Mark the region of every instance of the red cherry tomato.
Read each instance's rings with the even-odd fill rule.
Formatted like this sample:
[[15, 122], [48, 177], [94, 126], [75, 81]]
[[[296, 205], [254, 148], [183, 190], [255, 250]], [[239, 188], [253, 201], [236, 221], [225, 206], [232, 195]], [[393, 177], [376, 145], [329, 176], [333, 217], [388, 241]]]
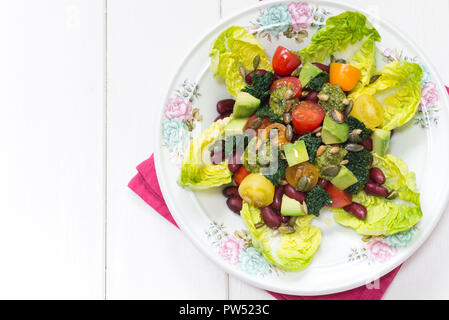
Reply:
[[239, 184], [240, 186], [241, 182], [251, 173], [243, 166], [241, 166], [239, 170], [234, 174], [234, 180], [238, 186]]
[[292, 123], [295, 130], [298, 134], [303, 135], [307, 134], [312, 132], [320, 126], [323, 121], [325, 116], [325, 112], [323, 108], [319, 104], [309, 101], [301, 101], [298, 105], [293, 108], [292, 115]]
[[289, 50], [281, 46], [279, 46], [276, 51], [273, 58], [272, 63], [274, 71], [278, 74], [284, 76], [289, 75], [296, 69], [301, 65], [301, 59], [296, 55]]
[[329, 182], [325, 190], [328, 192], [333, 202], [330, 208], [342, 208], [347, 206], [351, 204], [352, 202], [352, 195], [344, 191], [339, 189]]
[[274, 81], [270, 88], [270, 93], [280, 88], [287, 86], [291, 88], [293, 92], [291, 98], [301, 98], [302, 92], [302, 85], [299, 79], [295, 77], [287, 77]]

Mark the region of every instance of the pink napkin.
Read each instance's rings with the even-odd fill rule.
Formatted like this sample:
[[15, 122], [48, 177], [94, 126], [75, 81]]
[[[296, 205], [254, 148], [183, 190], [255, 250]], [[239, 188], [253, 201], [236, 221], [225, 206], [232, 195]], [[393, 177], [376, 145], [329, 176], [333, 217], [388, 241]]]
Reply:
[[[161, 215], [177, 227], [178, 227], [169, 210], [165, 203], [157, 178], [155, 168], [154, 159], [153, 155], [137, 167], [138, 174], [129, 182], [128, 186], [148, 204]], [[363, 286], [347, 291], [334, 294], [318, 296], [295, 296], [266, 291], [279, 300], [380, 300], [398, 272], [401, 266], [395, 269], [378, 280], [377, 284], [370, 286]], [[446, 88], [449, 94], [449, 87]]]

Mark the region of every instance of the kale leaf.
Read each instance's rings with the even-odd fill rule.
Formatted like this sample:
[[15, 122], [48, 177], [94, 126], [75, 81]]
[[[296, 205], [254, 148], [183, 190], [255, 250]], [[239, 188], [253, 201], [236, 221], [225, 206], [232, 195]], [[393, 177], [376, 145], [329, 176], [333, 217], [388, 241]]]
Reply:
[[262, 103], [266, 101], [270, 95], [270, 88], [273, 81], [273, 72], [268, 72], [263, 75], [256, 74], [258, 73], [253, 73], [252, 77], [253, 81], [251, 85], [248, 85], [241, 91], [246, 92], [259, 99]]
[[332, 204], [332, 201], [328, 193], [324, 190], [322, 186], [318, 184], [318, 185], [314, 187], [311, 191], [307, 193], [306, 199], [306, 203], [308, 211], [308, 214], [312, 214], [316, 216], [319, 216], [320, 212], [321, 209]]
[[277, 170], [274, 174], [268, 175], [264, 175], [266, 178], [272, 182], [274, 186], [280, 185], [279, 184], [279, 182], [285, 178], [286, 169], [288, 168], [288, 162], [280, 156], [279, 155], [278, 162], [278, 166]]
[[361, 129], [362, 131], [362, 133], [360, 135], [361, 139], [364, 140], [370, 136], [372, 135], [373, 131], [367, 128], [366, 127], [363, 122], [359, 121], [359, 120], [352, 116], [349, 116], [346, 121], [349, 127], [349, 132], [351, 132], [356, 129]]
[[305, 89], [309, 89], [318, 92], [320, 92], [325, 84], [329, 82], [329, 75], [327, 72], [323, 72], [321, 73], [310, 80], [309, 82], [305, 87]]
[[322, 145], [322, 139], [318, 137], [316, 137], [311, 134], [307, 134], [307, 135], [301, 137], [300, 140], [304, 140], [309, 157], [309, 161], [313, 164], [315, 161], [318, 148]]
[[256, 110], [256, 115], [261, 118], [268, 117], [269, 117], [271, 121], [279, 123], [283, 123], [283, 119], [273, 112], [272, 111], [269, 106], [270, 105], [264, 105], [260, 107], [259, 107], [257, 111]]
[[349, 187], [346, 191], [351, 194], [357, 194], [361, 189], [365, 187], [366, 183], [368, 182], [370, 162], [371, 162], [371, 154], [368, 150], [364, 150], [360, 152], [349, 152], [345, 159], [350, 162], [345, 166], [354, 174], [358, 181], [357, 183]]

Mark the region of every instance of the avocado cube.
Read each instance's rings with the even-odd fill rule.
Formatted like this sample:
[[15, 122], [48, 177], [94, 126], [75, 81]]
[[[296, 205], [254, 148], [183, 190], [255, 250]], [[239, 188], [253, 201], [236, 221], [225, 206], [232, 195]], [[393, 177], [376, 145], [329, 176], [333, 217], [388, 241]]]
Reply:
[[225, 135], [229, 135], [242, 134], [249, 118], [242, 118], [240, 119], [231, 119], [225, 127]]
[[286, 216], [301, 216], [306, 215], [300, 202], [285, 195], [283, 195], [281, 209], [281, 215]]
[[323, 72], [322, 70], [311, 63], [307, 62], [308, 63], [305, 63], [301, 70], [299, 78], [303, 88], [310, 82], [310, 80], [314, 78]]
[[372, 134], [373, 146], [373, 151], [377, 154], [382, 157], [388, 152], [391, 134], [391, 132], [386, 130], [379, 129], [375, 129], [373, 135]]
[[303, 140], [299, 140], [292, 144], [290, 144], [284, 145], [283, 149], [286, 157], [286, 159], [290, 167], [307, 161], [309, 160], [309, 156], [306, 147], [305, 143]]
[[238, 93], [234, 107], [233, 116], [235, 118], [244, 118], [249, 117], [254, 114], [260, 105], [261, 101], [247, 92], [241, 92], [239, 93]]
[[344, 190], [358, 182], [358, 180], [352, 172], [344, 166], [341, 166], [340, 170], [337, 176], [332, 179], [331, 182], [334, 186], [341, 190]]
[[322, 138], [323, 142], [327, 145], [334, 144], [344, 143], [348, 140], [349, 132], [349, 126], [345, 123], [338, 123], [331, 118], [331, 117], [327, 115], [324, 120], [323, 125], [322, 134]]

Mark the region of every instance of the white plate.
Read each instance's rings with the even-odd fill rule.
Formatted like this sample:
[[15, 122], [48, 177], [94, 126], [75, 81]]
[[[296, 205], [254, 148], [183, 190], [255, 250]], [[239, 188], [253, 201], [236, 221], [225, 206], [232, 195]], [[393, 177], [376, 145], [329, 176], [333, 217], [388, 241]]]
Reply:
[[[435, 70], [419, 49], [401, 33], [382, 19], [372, 17], [363, 10], [333, 1], [310, 1], [306, 3], [279, 1], [256, 6], [226, 20], [212, 30], [192, 49], [183, 62], [168, 89], [166, 105], [161, 107], [160, 124], [156, 129], [157, 145], [155, 156], [157, 172], [161, 188], [168, 206], [177, 223], [199, 249], [227, 272], [255, 286], [281, 293], [301, 295], [320, 295], [343, 291], [370, 283], [397, 267], [413, 254], [431, 233], [446, 208], [449, 190], [449, 153], [447, 148], [449, 115], [447, 95]], [[283, 45], [292, 50], [297, 50], [307, 45], [318, 24], [325, 23], [326, 18], [348, 10], [363, 12], [379, 31], [383, 39], [379, 46], [378, 69], [393, 59], [413, 61], [422, 65], [424, 70], [422, 110], [410, 124], [395, 133], [391, 146], [391, 153], [403, 159], [417, 175], [417, 182], [421, 195], [423, 218], [416, 227], [407, 232], [385, 238], [362, 239], [354, 230], [344, 228], [335, 223], [330, 212], [325, 212], [312, 222], [322, 230], [322, 240], [321, 245], [310, 266], [300, 272], [286, 272], [268, 264], [258, 252], [248, 244], [241, 218], [228, 210], [220, 188], [196, 193], [177, 186], [180, 165], [184, 151], [189, 141], [212, 123], [217, 114], [215, 108], [216, 101], [229, 97], [222, 79], [213, 78], [209, 68], [208, 52], [211, 44], [218, 34], [231, 25], [245, 26], [251, 31], [269, 20], [266, 15], [273, 12], [271, 23], [288, 21], [290, 12], [302, 14], [301, 22], [314, 24], [296, 33], [286, 32], [282, 26], [267, 33], [258, 33], [257, 37], [265, 47], [270, 58], [278, 45]], [[191, 117], [197, 107], [203, 121], [193, 120], [195, 128], [191, 133], [184, 120]], [[273, 21], [274, 17], [280, 17], [285, 21]]]

